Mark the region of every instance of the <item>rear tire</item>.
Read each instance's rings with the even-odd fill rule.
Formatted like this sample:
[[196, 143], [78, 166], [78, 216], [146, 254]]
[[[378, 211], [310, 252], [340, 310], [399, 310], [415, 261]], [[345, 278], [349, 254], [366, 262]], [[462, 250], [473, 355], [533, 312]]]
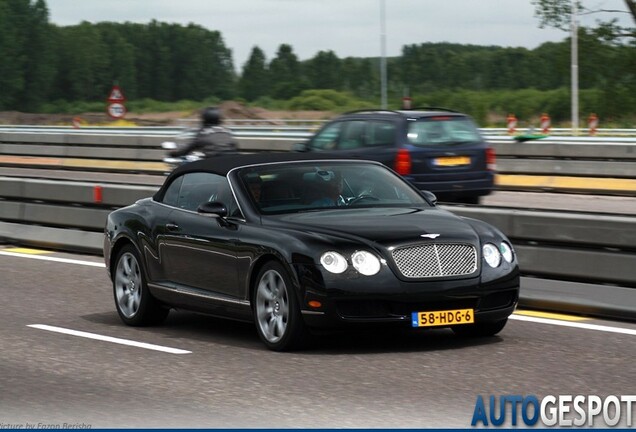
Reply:
[[280, 263], [272, 261], [265, 264], [258, 273], [253, 298], [253, 309], [254, 319], [259, 337], [270, 350], [279, 351], [287, 351], [298, 348], [307, 334], [291, 279], [286, 270]]
[[452, 327], [452, 329], [456, 335], [463, 337], [488, 337], [493, 336], [500, 332], [505, 326], [507, 322], [507, 318], [499, 321], [487, 322], [483, 322], [466, 325], [460, 325]]
[[123, 247], [119, 252], [115, 261], [113, 276], [113, 291], [117, 312], [124, 323], [131, 326], [144, 326], [162, 323], [168, 314], [169, 309], [162, 305], [153, 297], [148, 288], [145, 279], [145, 273], [142, 267], [142, 262], [135, 248], [130, 244]]

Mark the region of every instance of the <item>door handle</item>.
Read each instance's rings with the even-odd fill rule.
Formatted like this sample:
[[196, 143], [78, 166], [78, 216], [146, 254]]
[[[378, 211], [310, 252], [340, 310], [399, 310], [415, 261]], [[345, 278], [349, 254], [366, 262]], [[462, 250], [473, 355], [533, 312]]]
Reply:
[[167, 223], [165, 226], [168, 231], [175, 231], [179, 230], [179, 226], [177, 224], [171, 223]]

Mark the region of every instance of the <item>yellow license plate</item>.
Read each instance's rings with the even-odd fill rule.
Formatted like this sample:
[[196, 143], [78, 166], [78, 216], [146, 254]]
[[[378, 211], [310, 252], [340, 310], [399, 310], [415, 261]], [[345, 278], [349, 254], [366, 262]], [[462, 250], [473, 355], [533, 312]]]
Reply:
[[415, 327], [443, 326], [474, 323], [474, 309], [461, 309], [459, 310], [431, 311], [425, 312], [412, 312], [412, 326]]
[[435, 158], [434, 162], [436, 166], [442, 166], [446, 167], [451, 166], [459, 166], [468, 165], [472, 162], [469, 156], [450, 156], [448, 157], [441, 157]]

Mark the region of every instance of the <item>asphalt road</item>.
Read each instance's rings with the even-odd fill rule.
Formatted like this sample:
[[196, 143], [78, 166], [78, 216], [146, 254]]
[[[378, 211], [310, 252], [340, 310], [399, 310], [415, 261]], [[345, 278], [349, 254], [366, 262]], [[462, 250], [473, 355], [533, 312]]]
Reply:
[[[516, 316], [498, 337], [467, 341], [456, 337], [448, 330], [341, 334], [318, 337], [308, 350], [290, 353], [276, 353], [265, 350], [252, 326], [184, 312], [172, 312], [164, 326], [149, 328], [124, 327], [115, 311], [109, 282], [99, 257], [49, 253], [34, 256], [76, 259], [81, 263], [54, 262], [0, 254], [0, 289], [3, 312], [0, 316], [0, 424], [82, 425], [97, 427], [256, 427], [273, 428], [300, 427], [469, 427], [477, 396], [515, 394], [544, 396], [550, 394], [636, 395], [636, 324], [591, 320], [572, 322], [612, 327], [624, 333], [614, 333], [602, 327], [593, 329], [561, 326], [561, 317], [554, 323], [521, 321], [525, 316]], [[54, 332], [28, 326], [34, 323], [189, 351], [177, 354]]]

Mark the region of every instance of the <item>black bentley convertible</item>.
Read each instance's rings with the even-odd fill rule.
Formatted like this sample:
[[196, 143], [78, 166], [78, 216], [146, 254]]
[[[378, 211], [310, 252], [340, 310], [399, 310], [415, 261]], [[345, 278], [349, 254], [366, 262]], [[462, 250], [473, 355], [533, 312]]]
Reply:
[[224, 317], [255, 322], [259, 336], [269, 349], [286, 350], [298, 345], [308, 330], [374, 324], [420, 327], [450, 327], [459, 335], [490, 336], [502, 330], [518, 301], [519, 273], [514, 251], [508, 239], [499, 230], [483, 222], [459, 217], [435, 206], [434, 194], [423, 193], [385, 166], [375, 162], [324, 158], [301, 154], [231, 155], [187, 164], [174, 170], [154, 196], [110, 213], [105, 231], [104, 258], [113, 283], [115, 305], [122, 320], [128, 325], [147, 325], [163, 321], [171, 308], [187, 309]]

